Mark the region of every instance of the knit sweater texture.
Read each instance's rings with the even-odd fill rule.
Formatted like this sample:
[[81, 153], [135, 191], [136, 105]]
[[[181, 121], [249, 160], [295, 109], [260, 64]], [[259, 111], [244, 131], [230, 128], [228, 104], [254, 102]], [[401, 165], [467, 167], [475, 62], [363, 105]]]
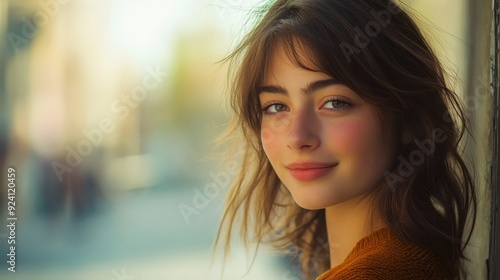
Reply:
[[384, 227], [375, 231], [358, 241], [354, 247], [342, 263], [330, 269], [317, 277], [316, 280], [349, 280], [353, 279], [360, 280], [389, 280], [414, 279], [437, 280], [445, 279], [443, 270], [439, 263], [438, 258], [430, 251], [424, 247], [413, 243], [406, 242], [398, 238], [388, 227]]

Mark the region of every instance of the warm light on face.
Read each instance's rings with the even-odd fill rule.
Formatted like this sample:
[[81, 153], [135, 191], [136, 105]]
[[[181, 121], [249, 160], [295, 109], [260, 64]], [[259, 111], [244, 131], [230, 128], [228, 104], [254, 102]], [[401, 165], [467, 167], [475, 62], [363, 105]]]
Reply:
[[382, 122], [376, 108], [360, 98], [355, 92], [332, 77], [323, 73], [306, 70], [292, 64], [283, 51], [277, 51], [272, 60], [270, 69], [265, 78], [259, 96], [260, 104], [263, 110], [262, 115], [261, 137], [264, 150], [277, 175], [290, 192], [297, 204], [306, 209], [320, 209], [340, 203], [370, 191], [383, 177], [384, 172], [388, 170], [395, 155], [392, 130], [392, 123]]

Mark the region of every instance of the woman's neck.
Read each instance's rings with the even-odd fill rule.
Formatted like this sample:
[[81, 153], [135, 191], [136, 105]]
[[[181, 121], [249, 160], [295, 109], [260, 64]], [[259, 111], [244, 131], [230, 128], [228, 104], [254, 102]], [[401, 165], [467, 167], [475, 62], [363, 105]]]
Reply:
[[332, 268], [343, 262], [359, 240], [368, 235], [374, 231], [386, 226], [378, 217], [377, 213], [374, 211], [374, 217], [371, 217], [371, 212], [372, 200], [367, 199], [370, 197], [359, 197], [336, 205], [325, 208], [326, 224], [327, 228], [330, 253], [330, 264]]

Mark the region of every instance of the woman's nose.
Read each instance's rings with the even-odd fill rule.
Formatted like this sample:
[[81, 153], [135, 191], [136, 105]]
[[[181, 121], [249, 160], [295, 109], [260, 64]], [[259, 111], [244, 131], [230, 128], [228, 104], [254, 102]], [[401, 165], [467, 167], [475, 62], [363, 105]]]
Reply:
[[312, 150], [316, 149], [320, 145], [319, 130], [319, 123], [314, 111], [313, 110], [303, 109], [304, 110], [297, 111], [292, 114], [289, 119], [287, 141], [287, 146], [295, 150], [303, 150], [307, 149]]

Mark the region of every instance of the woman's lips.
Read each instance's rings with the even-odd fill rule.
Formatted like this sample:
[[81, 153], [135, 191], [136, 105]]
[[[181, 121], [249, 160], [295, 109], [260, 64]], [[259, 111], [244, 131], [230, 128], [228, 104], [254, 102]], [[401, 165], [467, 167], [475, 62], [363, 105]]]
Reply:
[[305, 181], [313, 180], [325, 175], [331, 171], [337, 164], [336, 164], [329, 166], [325, 167], [311, 168], [297, 168], [289, 169], [290, 174], [296, 179], [298, 180]]

